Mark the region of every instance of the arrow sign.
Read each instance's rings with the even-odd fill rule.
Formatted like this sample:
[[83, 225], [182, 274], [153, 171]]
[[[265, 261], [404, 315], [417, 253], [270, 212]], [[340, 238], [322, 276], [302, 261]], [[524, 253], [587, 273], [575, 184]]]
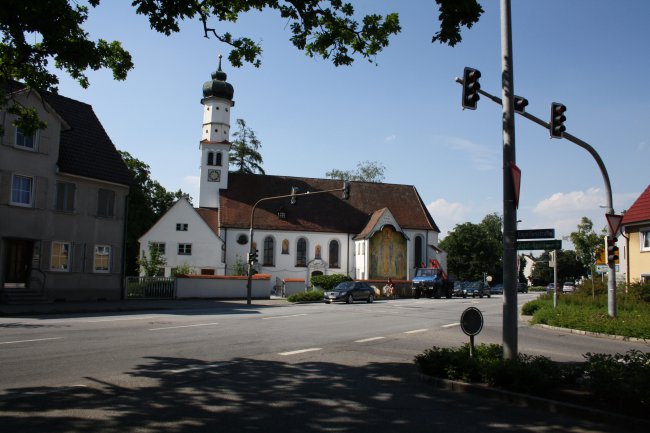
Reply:
[[619, 230], [623, 216], [623, 215], [610, 214], [606, 214], [606, 218], [609, 226], [612, 231], [613, 236], [616, 236]]

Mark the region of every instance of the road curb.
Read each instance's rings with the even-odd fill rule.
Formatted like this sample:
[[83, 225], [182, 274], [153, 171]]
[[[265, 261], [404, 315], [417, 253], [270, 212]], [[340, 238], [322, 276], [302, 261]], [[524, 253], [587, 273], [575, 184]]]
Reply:
[[623, 425], [627, 428], [633, 428], [645, 432], [650, 431], [650, 420], [629, 416], [565, 402], [490, 387], [484, 384], [477, 384], [455, 381], [426, 375], [421, 373], [417, 373], [420, 380], [441, 389], [454, 392], [470, 394], [499, 400], [522, 407], [527, 407], [544, 410], [553, 413], [583, 418], [609, 425]]

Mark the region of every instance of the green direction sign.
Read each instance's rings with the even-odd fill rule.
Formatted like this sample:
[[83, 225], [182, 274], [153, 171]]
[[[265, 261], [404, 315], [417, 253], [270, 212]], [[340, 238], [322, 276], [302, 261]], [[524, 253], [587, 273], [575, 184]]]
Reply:
[[517, 241], [517, 250], [557, 250], [561, 249], [562, 245], [562, 241], [553, 239], [554, 240], [544, 240], [522, 241]]
[[533, 229], [529, 230], [517, 230], [517, 239], [553, 239], [555, 236], [555, 229]]

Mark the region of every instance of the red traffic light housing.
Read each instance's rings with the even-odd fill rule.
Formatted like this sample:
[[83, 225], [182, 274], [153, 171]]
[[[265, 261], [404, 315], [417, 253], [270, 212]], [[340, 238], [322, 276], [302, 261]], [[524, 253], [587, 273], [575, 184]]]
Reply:
[[607, 260], [608, 264], [617, 263], [619, 260], [619, 248], [616, 246], [617, 238], [613, 237], [615, 238], [607, 238]]
[[476, 69], [465, 66], [463, 76], [462, 105], [463, 108], [475, 110], [477, 106], [477, 103], [480, 98], [479, 92], [480, 88], [479, 78], [481, 77], [480, 71]]
[[519, 96], [514, 95], [514, 107], [515, 111], [521, 113], [525, 112], [525, 107], [529, 105], [529, 103], [527, 99]]
[[550, 136], [553, 138], [563, 138], [563, 133], [567, 130], [563, 123], [567, 120], [564, 114], [566, 111], [566, 106], [560, 103], [553, 102], [551, 106]]

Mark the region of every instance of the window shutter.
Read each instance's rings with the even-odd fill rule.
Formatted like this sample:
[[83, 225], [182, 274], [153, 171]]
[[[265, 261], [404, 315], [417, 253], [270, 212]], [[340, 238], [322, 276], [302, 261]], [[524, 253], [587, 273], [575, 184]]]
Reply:
[[0, 170], [0, 204], [8, 204], [9, 202], [11, 190], [11, 173], [3, 170]]
[[71, 252], [72, 256], [70, 260], [71, 260], [71, 264], [70, 268], [71, 272], [84, 272], [86, 268], [87, 256], [87, 252], [85, 247], [85, 243], [73, 243], [71, 247]]
[[47, 204], [48, 180], [46, 177], [38, 176], [34, 178], [35, 182], [33, 194], [33, 202], [34, 208], [41, 209], [45, 209], [48, 207]]

